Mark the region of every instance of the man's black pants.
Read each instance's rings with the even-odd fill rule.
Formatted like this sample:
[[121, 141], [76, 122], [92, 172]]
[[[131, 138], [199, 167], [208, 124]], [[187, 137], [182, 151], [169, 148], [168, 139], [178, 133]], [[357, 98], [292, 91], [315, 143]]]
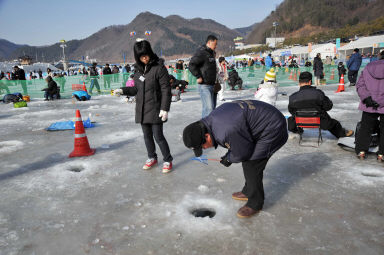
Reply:
[[372, 135], [375, 129], [377, 129], [377, 125], [378, 123], [377, 119], [380, 118], [379, 127], [380, 125], [379, 144], [379, 149], [378, 154], [384, 155], [384, 114], [374, 113], [363, 112], [362, 114], [361, 125], [360, 129], [356, 137], [356, 145], [355, 149], [356, 153], [357, 154], [362, 151], [367, 152], [372, 139]]
[[146, 147], [148, 154], [148, 158], [157, 158], [156, 150], [154, 140], [155, 139], [157, 144], [159, 146], [163, 156], [163, 160], [166, 162], [171, 162], [173, 159], [170, 152], [169, 146], [163, 134], [163, 125], [162, 123], [160, 124], [141, 124], [144, 136], [144, 139]]
[[261, 210], [263, 206], [264, 202], [263, 174], [263, 172], [269, 159], [270, 158], [264, 158], [266, 159], [253, 160], [242, 162], [243, 169], [245, 180], [245, 184], [241, 192], [248, 197], [248, 201], [246, 205], [247, 206], [255, 210]]
[[358, 73], [358, 69], [357, 71], [351, 70], [349, 70], [348, 73], [348, 79], [350, 83], [355, 84], [356, 84]]

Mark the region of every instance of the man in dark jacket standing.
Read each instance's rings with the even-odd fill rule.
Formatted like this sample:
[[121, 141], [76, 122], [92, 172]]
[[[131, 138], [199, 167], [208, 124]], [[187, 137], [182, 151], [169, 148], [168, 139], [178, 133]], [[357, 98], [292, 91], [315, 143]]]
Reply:
[[244, 218], [251, 217], [262, 209], [264, 203], [263, 172], [270, 157], [285, 144], [288, 138], [286, 122], [285, 118], [279, 110], [268, 104], [260, 101], [252, 100], [242, 100], [223, 104], [212, 112], [209, 116], [204, 118], [200, 121], [195, 122], [186, 127], [183, 132], [183, 140], [186, 147], [193, 149], [196, 156], [200, 158], [203, 149], [220, 146], [228, 149], [226, 155], [222, 157], [220, 163], [227, 167], [234, 163], [242, 163], [245, 180], [245, 185], [241, 191], [232, 194], [232, 198], [236, 200], [247, 201], [246, 205], [240, 208], [237, 213], [237, 217]]
[[91, 67], [90, 66], [90, 71], [89, 73], [91, 82], [89, 94], [92, 94], [93, 87], [96, 86], [98, 93], [101, 93], [99, 83], [98, 84], [99, 75], [97, 69], [97, 63], [93, 63]]
[[104, 88], [104, 89], [109, 88], [110, 88], [111, 78], [112, 71], [111, 68], [110, 68], [108, 63], [106, 63], [105, 67], [103, 69]]
[[316, 88], [312, 86], [312, 74], [308, 72], [302, 72], [299, 77], [299, 82], [300, 90], [292, 94], [289, 98], [289, 102], [288, 109], [292, 116], [288, 118], [288, 130], [295, 133], [304, 131], [301, 129], [297, 129], [294, 116], [295, 116], [297, 111], [318, 111], [320, 114], [320, 118], [321, 122], [320, 124], [322, 130], [328, 130], [337, 138], [354, 135], [352, 130], [345, 130], [337, 120], [333, 119], [328, 115], [327, 111], [331, 110], [333, 106], [332, 101], [325, 95], [323, 91]]
[[193, 76], [197, 77], [198, 89], [202, 103], [202, 116], [203, 118], [209, 115], [214, 108], [215, 102], [214, 90], [214, 86], [216, 81], [217, 69], [215, 55], [215, 51], [217, 44], [218, 39], [214, 35], [209, 35], [206, 41], [206, 45], [201, 46], [197, 51], [190, 61], [189, 65], [189, 69]]
[[28, 95], [28, 93], [26, 79], [24, 70], [20, 68], [17, 66], [15, 66], [14, 69], [15, 74], [15, 78], [16, 80], [20, 80], [21, 85], [23, 90], [24, 95]]
[[359, 49], [357, 48], [352, 52], [354, 52], [351, 56], [349, 60], [347, 61], [348, 75], [348, 79], [350, 83], [350, 86], [355, 86], [357, 80], [358, 72], [360, 68], [362, 62], [362, 58], [360, 54], [359, 53]]
[[316, 78], [315, 79], [315, 84], [316, 86], [321, 85], [321, 79], [325, 78], [324, 77], [323, 63], [321, 59], [321, 55], [319, 52], [314, 59], [313, 66], [314, 74]]

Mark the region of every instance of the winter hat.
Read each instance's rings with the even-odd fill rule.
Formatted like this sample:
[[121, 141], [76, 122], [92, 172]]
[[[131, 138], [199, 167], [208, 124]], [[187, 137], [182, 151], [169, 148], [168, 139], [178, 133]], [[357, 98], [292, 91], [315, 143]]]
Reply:
[[274, 70], [274, 68], [271, 68], [266, 74], [264, 78], [264, 80], [265, 82], [270, 81], [276, 81], [276, 74]]
[[194, 152], [196, 157], [200, 157], [202, 154], [202, 145], [206, 142], [205, 138], [205, 134], [207, 130], [205, 126], [200, 120], [189, 125], [184, 129], [183, 134], [183, 141], [186, 147], [193, 149]]

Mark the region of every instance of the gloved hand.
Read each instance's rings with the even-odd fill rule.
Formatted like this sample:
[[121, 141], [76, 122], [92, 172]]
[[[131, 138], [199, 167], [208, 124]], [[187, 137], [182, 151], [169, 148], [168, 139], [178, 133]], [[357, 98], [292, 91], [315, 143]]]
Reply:
[[221, 157], [221, 159], [220, 163], [227, 167], [228, 167], [232, 164], [229, 160], [228, 162], [227, 155], [223, 155], [225, 156]]
[[375, 101], [373, 100], [371, 96], [370, 96], [366, 98], [362, 101], [367, 107], [372, 107], [373, 109], [377, 110], [377, 109], [380, 105]]
[[119, 97], [122, 93], [123, 95], [123, 90], [121, 89], [115, 89], [114, 91], [114, 95]]
[[165, 122], [168, 118], [168, 112], [163, 110], [160, 110], [160, 112], [159, 116], [162, 120], [163, 121]]

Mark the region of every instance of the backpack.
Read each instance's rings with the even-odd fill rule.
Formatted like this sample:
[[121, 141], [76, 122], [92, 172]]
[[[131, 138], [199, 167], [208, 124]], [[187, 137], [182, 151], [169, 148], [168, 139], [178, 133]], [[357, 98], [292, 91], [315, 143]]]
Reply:
[[3, 98], [3, 103], [13, 103], [18, 102], [22, 99], [22, 95], [19, 93], [15, 93], [13, 94], [6, 94]]

